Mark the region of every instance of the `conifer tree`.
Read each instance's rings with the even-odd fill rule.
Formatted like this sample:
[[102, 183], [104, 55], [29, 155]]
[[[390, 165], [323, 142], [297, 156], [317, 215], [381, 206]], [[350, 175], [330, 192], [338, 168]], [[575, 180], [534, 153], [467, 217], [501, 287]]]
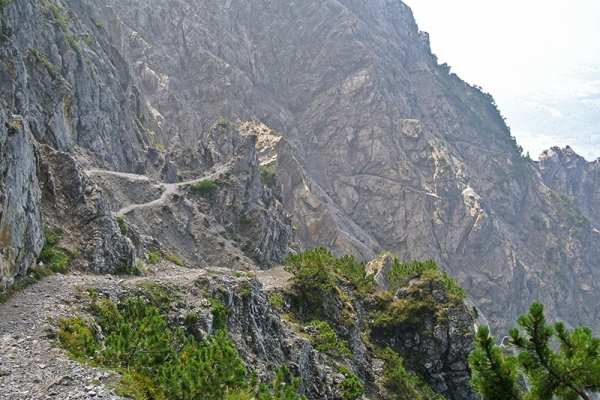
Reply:
[[488, 326], [480, 326], [475, 342], [476, 349], [471, 355], [469, 361], [474, 373], [471, 383], [484, 399], [550, 399], [554, 398], [571, 400], [592, 398], [591, 393], [600, 392], [600, 339], [593, 336], [590, 327], [577, 327], [572, 332], [565, 328], [564, 322], [557, 322], [554, 326], [548, 325], [543, 310], [543, 303], [536, 302], [531, 305], [528, 313], [520, 316], [517, 321], [520, 328], [512, 328], [509, 332], [509, 346], [518, 351], [518, 357], [508, 354], [495, 344], [494, 338], [490, 335]]

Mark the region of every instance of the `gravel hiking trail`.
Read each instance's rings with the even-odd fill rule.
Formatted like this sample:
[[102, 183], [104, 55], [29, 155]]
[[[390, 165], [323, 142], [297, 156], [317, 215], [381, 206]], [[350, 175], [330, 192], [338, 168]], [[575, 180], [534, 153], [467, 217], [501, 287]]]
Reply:
[[110, 175], [125, 178], [134, 181], [146, 182], [150, 185], [158, 189], [162, 188], [161, 196], [157, 199], [143, 204], [129, 204], [116, 211], [116, 216], [123, 216], [135, 209], [150, 207], [152, 207], [166, 203], [167, 201], [176, 191], [180, 187], [188, 185], [192, 185], [204, 180], [214, 180], [221, 174], [228, 170], [224, 167], [202, 177], [187, 181], [172, 183], [165, 183], [150, 179], [150, 178], [144, 175], [135, 174], [106, 170], [93, 169], [84, 171], [88, 177], [92, 177], [94, 175]]
[[[66, 352], [57, 346], [57, 323], [60, 319], [75, 315], [89, 317], [87, 310], [89, 303], [88, 289], [92, 288], [102, 295], [115, 299], [128, 287], [132, 287], [141, 281], [151, 281], [158, 284], [177, 287], [183, 296], [189, 296], [194, 281], [201, 275], [218, 275], [233, 276], [236, 271], [223, 268], [195, 269], [184, 268], [165, 262], [158, 266], [151, 266], [147, 277], [105, 275], [94, 275], [78, 272], [51, 275], [15, 294], [0, 306], [0, 399], [15, 400], [42, 399], [122, 399], [113, 389], [121, 377], [116, 373], [70, 360]], [[288, 286], [291, 275], [279, 267], [272, 270], [256, 271], [258, 279], [266, 290]]]

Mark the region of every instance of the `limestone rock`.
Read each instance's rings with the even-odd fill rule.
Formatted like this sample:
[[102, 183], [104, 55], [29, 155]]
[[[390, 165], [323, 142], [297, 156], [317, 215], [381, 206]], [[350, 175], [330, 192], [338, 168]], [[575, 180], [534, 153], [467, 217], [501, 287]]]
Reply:
[[377, 283], [376, 289], [377, 291], [390, 290], [390, 286], [389, 281], [388, 274], [392, 266], [392, 258], [387, 255], [381, 257], [368, 263], [366, 266], [367, 276], [372, 275]]
[[33, 150], [33, 141], [31, 134], [22, 117], [10, 114], [5, 105], [0, 105], [0, 288], [12, 284], [15, 276], [23, 276], [35, 263], [44, 242], [40, 207], [41, 195], [35, 171], [36, 160]]
[[124, 273], [132, 270], [135, 259], [134, 246], [128, 238], [122, 235], [108, 202], [100, 188], [91, 182], [73, 157], [66, 153], [52, 149], [47, 146], [38, 146], [36, 153], [38, 174], [38, 179], [42, 186], [42, 211], [47, 225], [61, 227], [64, 235], [61, 245], [75, 254], [70, 266], [97, 273]]

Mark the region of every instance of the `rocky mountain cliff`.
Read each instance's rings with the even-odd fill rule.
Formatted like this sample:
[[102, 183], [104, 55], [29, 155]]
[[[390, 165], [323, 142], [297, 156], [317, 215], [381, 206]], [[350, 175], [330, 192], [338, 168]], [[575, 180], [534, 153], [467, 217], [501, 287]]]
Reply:
[[36, 265], [44, 244], [44, 229], [62, 229], [61, 245], [73, 268], [99, 273], [140, 272], [139, 260], [156, 250], [189, 267], [268, 268], [281, 262], [288, 252], [325, 245], [336, 255], [350, 254], [367, 262], [386, 249], [405, 261], [434, 259], [442, 269], [457, 279], [495, 330], [504, 331], [535, 299], [545, 303], [547, 314], [575, 325], [586, 324], [598, 332], [600, 319], [597, 314], [600, 241], [596, 163], [588, 163], [569, 149], [550, 148], [537, 162], [524, 157], [490, 96], [462, 81], [431, 54], [427, 33], [419, 32], [409, 8], [398, 0], [318, 0], [310, 1], [258, 0], [162, 1], [14, 0], [3, 7], [0, 59], [0, 280], [5, 287]]

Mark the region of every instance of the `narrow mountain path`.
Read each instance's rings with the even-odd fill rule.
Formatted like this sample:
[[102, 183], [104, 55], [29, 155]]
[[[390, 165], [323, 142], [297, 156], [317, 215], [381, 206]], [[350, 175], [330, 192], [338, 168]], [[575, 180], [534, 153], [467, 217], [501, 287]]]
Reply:
[[153, 207], [158, 205], [165, 204], [167, 201], [176, 191], [180, 187], [188, 185], [192, 185], [204, 180], [214, 180], [229, 169], [226, 167], [221, 167], [215, 171], [195, 179], [181, 182], [171, 183], [166, 183], [154, 180], [144, 175], [135, 174], [106, 170], [91, 169], [84, 171], [88, 177], [92, 177], [94, 175], [106, 175], [115, 176], [128, 179], [135, 181], [139, 181], [148, 182], [148, 184], [162, 191], [161, 195], [159, 198], [149, 202], [140, 204], [132, 203], [123, 207], [116, 212], [116, 216], [123, 216], [133, 210], [141, 208]]
[[[224, 268], [212, 267], [208, 269], [187, 269], [164, 261], [159, 265], [148, 266], [149, 274], [143, 277], [131, 276], [95, 275], [77, 272], [51, 275], [13, 295], [10, 299], [0, 306], [0, 399], [13, 400], [44, 399], [123, 399], [113, 390], [120, 378], [116, 373], [80, 363], [70, 359], [65, 351], [59, 348], [57, 341], [57, 321], [76, 315], [87, 319], [89, 302], [88, 289], [92, 288], [103, 296], [115, 299], [127, 289], [143, 281], [147, 281], [178, 288], [183, 297], [198, 289], [194, 284], [199, 277], [216, 275], [233, 276], [236, 271]], [[256, 271], [258, 279], [266, 290], [288, 286], [291, 275], [280, 266], [271, 271]]]
[[[63, 318], [67, 318], [74, 313], [81, 294], [74, 287], [85, 283], [81, 276], [56, 274], [30, 286], [12, 296], [6, 303], [0, 305], [0, 398], [9, 400], [42, 399], [121, 399], [112, 388], [119, 380], [119, 375], [97, 368], [93, 368], [69, 359], [67, 353], [57, 347], [57, 331], [56, 322]], [[91, 277], [90, 285], [98, 285], [105, 276]]]
[[462, 144], [467, 145], [471, 147], [473, 147], [481, 151], [500, 155], [513, 156], [519, 154], [517, 153], [512, 153], [502, 152], [484, 148], [476, 145], [475, 144], [464, 141], [447, 141], [447, 143], [452, 144]]
[[473, 191], [473, 190], [470, 186], [466, 186], [459, 194], [452, 196], [441, 196], [435, 193], [400, 184], [400, 183], [391, 179], [379, 175], [364, 173], [360, 174], [356, 174], [355, 176], [365, 176], [374, 177], [392, 183], [392, 184], [400, 186], [403, 190], [428, 196], [443, 200], [452, 200], [463, 196], [466, 192]]

